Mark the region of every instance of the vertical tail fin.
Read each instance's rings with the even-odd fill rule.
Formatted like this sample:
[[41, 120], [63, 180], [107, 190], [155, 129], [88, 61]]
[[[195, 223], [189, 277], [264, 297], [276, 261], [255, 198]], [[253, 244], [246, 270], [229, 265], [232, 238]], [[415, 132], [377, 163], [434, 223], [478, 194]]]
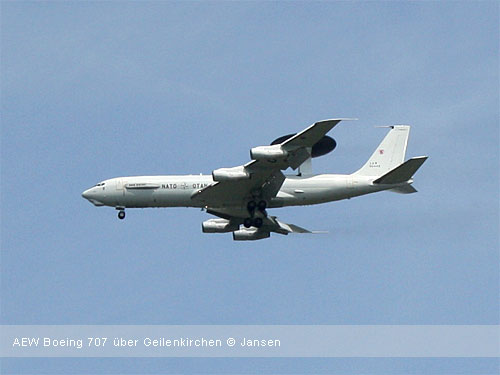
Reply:
[[380, 176], [385, 174], [398, 166], [404, 162], [410, 128], [408, 125], [394, 125], [385, 137], [364, 166], [354, 173], [355, 174], [365, 176]]

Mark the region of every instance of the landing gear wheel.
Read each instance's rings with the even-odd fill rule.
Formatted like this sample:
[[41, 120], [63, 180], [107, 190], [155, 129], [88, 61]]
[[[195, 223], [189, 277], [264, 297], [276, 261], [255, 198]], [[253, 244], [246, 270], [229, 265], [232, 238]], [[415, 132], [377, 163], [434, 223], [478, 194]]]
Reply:
[[258, 228], [262, 227], [263, 224], [263, 220], [260, 218], [256, 218], [255, 220], [254, 218], [253, 227], [254, 225], [257, 229]]
[[258, 202], [257, 207], [260, 211], [264, 211], [267, 207], [267, 202], [264, 200], [262, 200]]
[[255, 201], [249, 201], [247, 205], [247, 209], [251, 214], [254, 211], [257, 205]]
[[251, 218], [248, 218], [244, 219], [243, 225], [247, 228], [250, 228], [252, 225], [252, 220]]
[[120, 212], [119, 210], [118, 217], [121, 221], [122, 220], [125, 218], [125, 211], [121, 210]]

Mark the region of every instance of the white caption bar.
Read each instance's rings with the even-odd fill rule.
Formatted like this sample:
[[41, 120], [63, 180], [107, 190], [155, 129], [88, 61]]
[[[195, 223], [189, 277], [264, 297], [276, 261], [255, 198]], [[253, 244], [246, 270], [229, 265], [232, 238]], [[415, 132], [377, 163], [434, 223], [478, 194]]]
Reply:
[[0, 329], [0, 357], [500, 357], [500, 325], [494, 325], [348, 325], [254, 325], [220, 325], [216, 326], [200, 325], [165, 326], [131, 325], [2, 325]]

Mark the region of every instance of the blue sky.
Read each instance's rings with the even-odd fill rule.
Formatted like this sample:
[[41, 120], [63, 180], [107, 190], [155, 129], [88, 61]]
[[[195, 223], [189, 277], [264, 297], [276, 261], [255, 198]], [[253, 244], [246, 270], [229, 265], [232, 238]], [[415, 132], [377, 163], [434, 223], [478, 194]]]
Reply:
[[[1, 2], [1, 324], [499, 324], [499, 6], [494, 2], [67, 2]], [[193, 208], [130, 210], [122, 223], [111, 208], [95, 208], [79, 196], [83, 190], [103, 179], [125, 175], [209, 173], [215, 168], [239, 165], [248, 161], [248, 150], [325, 118], [358, 117], [359, 121], [339, 124], [330, 134], [339, 144], [333, 153], [314, 161], [315, 172], [350, 173], [362, 165], [386, 133], [374, 125], [411, 124], [412, 128], [407, 156], [430, 155], [414, 181], [419, 194], [401, 195], [386, 192], [321, 206], [278, 209], [273, 214], [298, 225], [331, 232], [320, 236], [273, 236], [270, 240], [235, 244], [229, 235], [203, 235], [199, 224], [210, 216]], [[1, 365], [4, 373], [55, 372], [182, 372], [264, 372], [395, 373], [496, 372], [499, 362], [488, 360], [274, 360], [178, 360], [7, 360]]]

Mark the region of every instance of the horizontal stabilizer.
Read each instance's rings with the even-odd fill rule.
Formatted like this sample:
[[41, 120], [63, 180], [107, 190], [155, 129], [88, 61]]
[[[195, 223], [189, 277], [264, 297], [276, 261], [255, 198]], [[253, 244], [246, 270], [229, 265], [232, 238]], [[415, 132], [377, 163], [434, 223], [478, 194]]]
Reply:
[[401, 194], [407, 194], [416, 193], [417, 191], [413, 186], [408, 184], [408, 185], [399, 186], [395, 188], [389, 190], [389, 191]]
[[379, 184], [396, 184], [405, 182], [411, 179], [414, 174], [426, 160], [428, 156], [418, 157], [412, 158], [380, 177], [373, 182]]

